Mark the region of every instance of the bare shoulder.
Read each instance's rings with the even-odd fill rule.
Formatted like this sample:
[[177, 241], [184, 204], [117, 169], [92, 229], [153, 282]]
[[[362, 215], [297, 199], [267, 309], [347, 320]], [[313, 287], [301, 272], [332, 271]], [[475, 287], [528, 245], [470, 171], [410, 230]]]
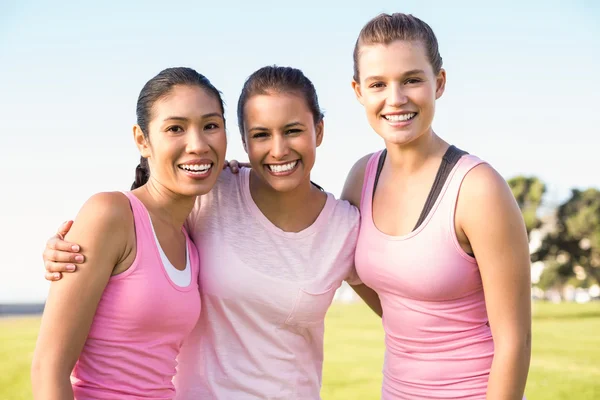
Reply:
[[521, 224], [522, 218], [516, 201], [506, 181], [491, 165], [485, 163], [476, 166], [466, 175], [460, 190], [456, 212], [457, 221], [467, 232], [474, 227], [483, 226], [491, 227], [507, 224], [516, 226]]
[[501, 201], [512, 200], [512, 193], [506, 181], [493, 167], [486, 163], [483, 163], [476, 166], [470, 171], [466, 175], [463, 181], [460, 192], [460, 197], [473, 205], [473, 203], [486, 203], [490, 201]]
[[370, 153], [359, 159], [353, 166], [347, 176], [342, 193], [341, 198], [348, 201], [353, 205], [360, 208], [360, 202], [366, 168], [369, 160], [373, 155], [375, 153]]
[[122, 192], [102, 192], [93, 195], [83, 205], [74, 221], [73, 227], [67, 236], [74, 236], [86, 238], [92, 234], [99, 239], [102, 238], [111, 242], [127, 238], [134, 225], [132, 215], [131, 207], [128, 199]]
[[90, 197], [82, 207], [78, 216], [82, 214], [88, 216], [88, 214], [96, 214], [94, 218], [107, 224], [122, 223], [124, 218], [128, 218], [131, 214], [131, 207], [128, 199], [122, 192], [100, 192]]

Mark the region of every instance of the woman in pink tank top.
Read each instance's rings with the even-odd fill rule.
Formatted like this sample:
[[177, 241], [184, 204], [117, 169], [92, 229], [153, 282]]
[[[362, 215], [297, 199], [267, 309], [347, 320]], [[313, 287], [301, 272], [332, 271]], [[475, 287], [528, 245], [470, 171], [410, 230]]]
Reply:
[[176, 396], [172, 379], [176, 371], [176, 359], [183, 340], [196, 324], [200, 313], [200, 299], [198, 289], [199, 260], [197, 250], [182, 227], [198, 196], [206, 193], [213, 187], [224, 162], [226, 141], [223, 105], [220, 94], [206, 78], [190, 68], [171, 68], [163, 71], [146, 83], [139, 96], [137, 106], [137, 123], [133, 130], [135, 142], [142, 156], [131, 192], [100, 193], [91, 197], [81, 209], [67, 236], [68, 240], [79, 244], [86, 255], [86, 263], [79, 266], [78, 271], [51, 285], [44, 312], [31, 372], [34, 398], [47, 400], [84, 399], [171, 399]]
[[385, 151], [364, 157], [355, 164], [347, 180], [343, 195], [361, 209], [361, 226], [355, 258], [357, 270], [362, 281], [377, 292], [381, 301], [386, 347], [382, 399], [522, 399], [530, 361], [531, 331], [530, 278], [528, 244], [522, 217], [506, 182], [490, 165], [449, 145], [432, 130], [435, 102], [444, 93], [446, 78], [434, 33], [426, 23], [410, 15], [398, 14], [383, 14], [368, 22], [359, 34], [354, 53], [354, 89], [358, 100], [364, 106], [370, 125], [385, 142]]

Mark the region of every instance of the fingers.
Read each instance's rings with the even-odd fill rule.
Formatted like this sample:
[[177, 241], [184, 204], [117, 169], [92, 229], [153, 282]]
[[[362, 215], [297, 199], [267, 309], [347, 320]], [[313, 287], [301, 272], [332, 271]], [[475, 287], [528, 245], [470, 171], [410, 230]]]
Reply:
[[57, 281], [61, 279], [62, 278], [62, 274], [57, 272], [55, 273], [51, 273], [47, 272], [45, 275], [45, 279], [49, 281]]
[[71, 228], [73, 223], [73, 221], [71, 220], [69, 220], [62, 223], [58, 230], [58, 234], [60, 237], [60, 239], [64, 239], [64, 238]]
[[47, 241], [46, 249], [55, 250], [63, 252], [78, 252], [81, 248], [76, 244], [65, 241], [60, 237], [59, 238], [60, 232]]
[[240, 168], [239, 166], [239, 162], [236, 160], [231, 160], [229, 164], [230, 169], [234, 174], [238, 173]]
[[78, 253], [74, 253], [62, 250], [57, 250], [47, 247], [43, 253], [43, 257], [44, 261], [56, 262], [67, 263], [77, 263], [81, 264], [85, 261], [85, 257], [83, 255]]
[[223, 167], [223, 171], [224, 170], [228, 167], [229, 167], [229, 161], [225, 160]]
[[60, 272], [58, 273], [67, 272], [71, 272], [75, 271], [76, 267], [75, 265], [71, 263], [57, 262], [49, 261], [45, 261], [45, 268], [47, 273], [54, 272]]

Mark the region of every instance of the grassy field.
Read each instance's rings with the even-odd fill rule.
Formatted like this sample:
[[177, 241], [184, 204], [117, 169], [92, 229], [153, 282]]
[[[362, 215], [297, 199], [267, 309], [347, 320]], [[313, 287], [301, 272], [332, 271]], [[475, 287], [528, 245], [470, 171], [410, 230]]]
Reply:
[[[558, 305], [535, 303], [534, 308], [534, 336], [532, 361], [526, 393], [528, 400], [600, 400], [600, 303], [588, 304], [562, 304]], [[352, 305], [334, 305], [328, 314], [325, 350], [325, 366], [322, 396], [324, 400], [362, 400], [377, 399], [381, 378], [381, 367], [383, 359], [383, 336], [379, 321], [362, 304]], [[40, 318], [0, 319], [0, 400], [22, 400], [31, 399], [29, 380], [29, 368]]]

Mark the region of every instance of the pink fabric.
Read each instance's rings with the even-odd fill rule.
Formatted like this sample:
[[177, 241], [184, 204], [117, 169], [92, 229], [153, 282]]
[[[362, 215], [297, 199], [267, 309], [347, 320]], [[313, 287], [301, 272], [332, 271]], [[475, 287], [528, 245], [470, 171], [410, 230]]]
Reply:
[[361, 203], [362, 220], [355, 258], [357, 271], [362, 281], [378, 293], [382, 303], [386, 347], [383, 374], [382, 399], [485, 399], [488, 379], [494, 352], [494, 346], [488, 321], [481, 278], [476, 260], [462, 250], [456, 238], [454, 223], [454, 213], [460, 186], [466, 174], [482, 161], [471, 155], [463, 156], [450, 174], [436, 202], [423, 223], [414, 231], [403, 236], [390, 236], [383, 233], [374, 225], [372, 214], [372, 194], [377, 165], [381, 151], [368, 160]]
[[328, 193], [325, 207], [312, 225], [298, 233], [285, 232], [274, 225], [262, 214], [252, 199], [249, 188], [249, 169], [242, 169], [239, 175], [233, 175], [227, 170], [223, 171], [215, 188], [200, 200], [190, 220], [190, 230], [200, 251], [201, 263], [201, 287], [203, 310], [199, 323], [182, 348], [175, 380], [179, 400], [265, 399], [278, 400], [319, 400], [323, 358], [324, 318], [338, 288], [345, 279], [354, 284], [360, 283], [354, 270], [353, 261], [359, 225], [359, 211], [347, 202], [338, 200]]
[[153, 234], [148, 213], [143, 204], [131, 193], [125, 193], [129, 199], [134, 216], [137, 248], [135, 260], [127, 271], [111, 277], [99, 304], [86, 342], [72, 374], [71, 379], [76, 399], [172, 399], [175, 395], [175, 389], [171, 381], [176, 371], [176, 358], [183, 340], [197, 323], [200, 312], [200, 298], [198, 288], [199, 261], [197, 251], [185, 232], [192, 271], [192, 283], [184, 289], [172, 283], [163, 266]]

